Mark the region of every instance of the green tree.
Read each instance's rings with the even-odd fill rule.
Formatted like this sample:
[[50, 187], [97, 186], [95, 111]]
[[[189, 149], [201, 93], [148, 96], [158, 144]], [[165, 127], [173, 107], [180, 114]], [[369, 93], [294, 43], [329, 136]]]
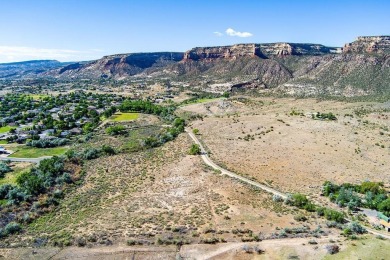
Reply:
[[387, 216], [390, 216], [390, 198], [387, 198], [387, 199], [383, 201], [379, 204], [378, 208], [381, 212]]

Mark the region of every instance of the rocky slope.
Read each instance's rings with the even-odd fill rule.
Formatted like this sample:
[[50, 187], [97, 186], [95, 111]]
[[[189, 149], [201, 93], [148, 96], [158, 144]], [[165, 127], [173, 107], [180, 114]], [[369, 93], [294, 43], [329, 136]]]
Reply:
[[155, 53], [140, 53], [122, 54], [106, 56], [100, 59], [85, 64], [75, 63], [59, 69], [45, 73], [42, 75], [60, 78], [90, 78], [94, 79], [103, 78], [115, 78], [117, 79], [135, 75], [142, 72], [147, 69], [151, 70], [160, 68], [179, 61], [183, 59], [183, 53], [177, 52], [157, 52]]
[[328, 47], [318, 44], [277, 43], [267, 43], [263, 44], [238, 44], [230, 46], [208, 47], [197, 47], [187, 51], [184, 55], [184, 61], [193, 60], [195, 61], [200, 60], [206, 60], [210, 61], [214, 59], [236, 59], [242, 57], [252, 57], [269, 58], [273, 56], [302, 55], [321, 55], [340, 52], [339, 48]]
[[36, 77], [36, 75], [42, 72], [52, 69], [58, 68], [63, 66], [68, 63], [62, 63], [58, 61], [54, 60], [33, 60], [31, 61], [18, 62], [8, 63], [4, 63], [0, 64], [0, 79], [12, 79], [25, 78]]
[[364, 53], [385, 54], [390, 54], [390, 36], [361, 36], [360, 38], [359, 36], [355, 42], [345, 44], [344, 48], [343, 49], [343, 53]]

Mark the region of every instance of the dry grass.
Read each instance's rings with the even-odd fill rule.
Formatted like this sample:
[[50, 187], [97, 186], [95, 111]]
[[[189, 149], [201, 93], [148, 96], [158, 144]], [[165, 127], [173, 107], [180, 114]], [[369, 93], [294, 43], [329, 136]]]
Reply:
[[[346, 116], [362, 106], [366, 106], [371, 104], [330, 102], [319, 102], [309, 99], [300, 100], [284, 99], [264, 99], [257, 105], [248, 105], [237, 102], [232, 102], [227, 106], [231, 112], [234, 108], [235, 114], [229, 115], [220, 110], [221, 104], [217, 102], [208, 108], [201, 104], [185, 108], [189, 111], [208, 114], [204, 120], [194, 122], [192, 126], [199, 129], [203, 141], [212, 153], [212, 157], [221, 164], [234, 171], [254, 178], [262, 182], [286, 192], [301, 192], [318, 195], [320, 187], [325, 180], [330, 180], [336, 182], [351, 182], [355, 183], [367, 180], [388, 182], [387, 176], [390, 169], [388, 161], [390, 143], [389, 138], [389, 132], [385, 129], [390, 125], [390, 121], [385, 113], [373, 112], [362, 118]], [[310, 112], [333, 112], [338, 117], [338, 121], [325, 121], [313, 120], [310, 116]], [[300, 111], [309, 116], [290, 116], [292, 110]], [[209, 112], [218, 110], [218, 114]]]

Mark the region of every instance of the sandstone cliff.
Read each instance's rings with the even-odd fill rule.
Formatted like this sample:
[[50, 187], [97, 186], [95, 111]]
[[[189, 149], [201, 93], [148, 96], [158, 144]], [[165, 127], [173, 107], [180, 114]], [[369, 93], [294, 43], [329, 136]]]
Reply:
[[343, 53], [376, 53], [381, 54], [390, 53], [390, 36], [362, 36], [357, 38], [357, 40], [351, 43], [347, 43], [343, 48]]
[[146, 69], [153, 68], [160, 68], [179, 61], [183, 59], [183, 53], [177, 52], [160, 52], [156, 53], [142, 53], [122, 54], [106, 56], [100, 59], [83, 64], [78, 63], [72, 64], [55, 71], [51, 71], [45, 74], [47, 76], [52, 76], [62, 78], [97, 78], [102, 77], [121, 78], [135, 75], [142, 72]]
[[200, 47], [194, 48], [188, 51], [184, 55], [184, 61], [191, 60], [209, 60], [222, 58], [231, 59], [235, 59], [241, 57], [256, 57], [254, 56], [262, 57], [264, 56], [261, 52], [258, 44], [239, 44], [230, 46], [210, 47]]
[[340, 51], [336, 48], [328, 47], [318, 44], [307, 44], [285, 43], [267, 43], [263, 44], [238, 44], [230, 46], [208, 47], [197, 47], [187, 51], [184, 55], [184, 61], [193, 60], [193, 61], [204, 60], [210, 61], [216, 59], [236, 59], [242, 57], [250, 57], [271, 58], [274, 56], [303, 55], [322, 55], [334, 53], [338, 53]]

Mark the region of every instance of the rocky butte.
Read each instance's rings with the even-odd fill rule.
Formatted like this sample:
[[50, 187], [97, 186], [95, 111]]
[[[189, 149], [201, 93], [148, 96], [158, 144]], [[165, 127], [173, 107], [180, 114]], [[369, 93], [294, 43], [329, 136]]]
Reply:
[[362, 36], [357, 38], [357, 40], [351, 43], [347, 43], [343, 48], [343, 53], [371, 53], [376, 54], [374, 53], [383, 54], [390, 54], [390, 36]]

